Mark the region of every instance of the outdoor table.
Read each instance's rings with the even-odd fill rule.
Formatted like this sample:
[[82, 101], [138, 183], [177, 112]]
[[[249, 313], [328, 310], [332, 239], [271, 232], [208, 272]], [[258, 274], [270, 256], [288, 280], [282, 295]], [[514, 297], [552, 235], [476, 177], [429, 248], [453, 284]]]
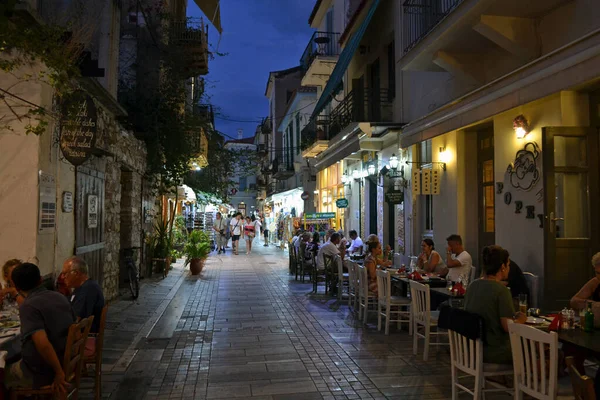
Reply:
[[[431, 298], [430, 302], [431, 310], [436, 310], [440, 304], [448, 300], [454, 305], [454, 300], [462, 301], [464, 296], [455, 295], [446, 289], [447, 281], [444, 279], [436, 279], [432, 280], [425, 280], [418, 282], [429, 285]], [[403, 297], [408, 297], [408, 290], [411, 280], [402, 275], [396, 274], [392, 274], [391, 277], [395, 287], [399, 289], [399, 295]]]
[[15, 312], [3, 311], [0, 314], [0, 350], [7, 351], [8, 353], [7, 360], [21, 353], [21, 334], [20, 325], [13, 327], [2, 327], [3, 324], [7, 322], [14, 322], [18, 323], [19, 321], [18, 315]]

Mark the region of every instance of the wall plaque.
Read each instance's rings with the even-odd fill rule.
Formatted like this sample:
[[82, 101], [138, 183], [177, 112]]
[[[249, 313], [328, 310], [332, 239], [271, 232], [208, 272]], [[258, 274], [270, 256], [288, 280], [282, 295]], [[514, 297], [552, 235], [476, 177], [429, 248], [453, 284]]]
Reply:
[[91, 155], [95, 147], [97, 131], [97, 110], [92, 98], [83, 91], [77, 91], [69, 100], [64, 102], [62, 111], [63, 119], [61, 120], [60, 141], [60, 146], [63, 156], [72, 164], [76, 166], [84, 163]]
[[88, 195], [87, 200], [87, 228], [98, 228], [98, 195]]
[[71, 213], [73, 210], [73, 196], [72, 192], [68, 191], [64, 191], [62, 195], [62, 211], [66, 213]]

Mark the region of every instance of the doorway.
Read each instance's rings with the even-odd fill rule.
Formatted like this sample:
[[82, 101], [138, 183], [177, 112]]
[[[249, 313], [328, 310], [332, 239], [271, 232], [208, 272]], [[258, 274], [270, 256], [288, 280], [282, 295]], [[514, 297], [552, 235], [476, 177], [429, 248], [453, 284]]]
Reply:
[[380, 92], [381, 82], [380, 63], [378, 58], [370, 65], [369, 70], [369, 88], [367, 96], [368, 96], [367, 100], [369, 105], [368, 111], [369, 115], [368, 121], [375, 121], [373, 122], [381, 121]]
[[483, 248], [487, 246], [495, 244], [495, 199], [494, 176], [494, 136], [493, 129], [483, 131], [479, 131], [477, 136], [478, 148], [477, 156], [478, 174], [478, 254], [482, 254]]
[[598, 134], [596, 129], [573, 127], [547, 127], [542, 129], [543, 140], [544, 188], [544, 202], [545, 208], [544, 225], [545, 243], [544, 280], [544, 304], [547, 309], [558, 310], [566, 306], [571, 298], [593, 274], [590, 260], [593, 252], [597, 248], [598, 228], [596, 207], [590, 207], [598, 203]]

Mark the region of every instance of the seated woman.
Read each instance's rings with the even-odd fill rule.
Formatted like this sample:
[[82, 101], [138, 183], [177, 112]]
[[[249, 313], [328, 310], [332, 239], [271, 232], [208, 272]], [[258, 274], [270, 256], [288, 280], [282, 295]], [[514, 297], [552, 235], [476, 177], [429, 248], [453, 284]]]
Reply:
[[4, 280], [4, 286], [0, 293], [0, 304], [5, 297], [9, 297], [11, 301], [12, 300], [16, 300], [19, 305], [23, 303], [24, 299], [22, 296], [18, 296], [17, 288], [16, 289], [12, 280], [12, 273], [15, 268], [23, 263], [20, 259], [11, 259], [6, 261], [2, 268], [2, 276]]
[[508, 328], [508, 324], [511, 319], [517, 323], [525, 323], [527, 317], [519, 312], [515, 318], [515, 311], [510, 291], [501, 283], [508, 278], [510, 266], [509, 252], [499, 246], [489, 246], [484, 248], [482, 256], [484, 267], [484, 278], [475, 281], [470, 285], [465, 297], [465, 310], [480, 315], [484, 320], [486, 340], [484, 347], [483, 360], [487, 363], [508, 364], [512, 363], [512, 356]]
[[430, 239], [424, 239], [421, 244], [422, 252], [418, 258], [417, 267], [423, 270], [428, 273], [434, 273], [444, 276], [448, 270], [442, 258], [439, 254], [435, 249], [434, 242]]
[[307, 244], [307, 252], [304, 257], [310, 257], [312, 260], [312, 254], [309, 253], [314, 253], [315, 257], [320, 247], [320, 235], [318, 232], [314, 232], [312, 236], [312, 240], [311, 242]]
[[377, 277], [376, 273], [377, 269], [377, 259], [382, 253], [381, 243], [372, 241], [367, 244], [368, 248], [367, 249], [368, 254], [364, 261], [364, 266], [367, 270], [369, 283], [368, 285], [369, 291], [376, 292], [378, 291], [377, 282]]
[[[389, 267], [393, 265], [393, 261], [388, 260], [387, 261], [383, 255], [383, 251], [381, 248], [379, 254], [375, 259], [378, 266], [387, 267]], [[377, 235], [373, 234], [370, 234], [372, 235], [369, 235], [366, 242], [365, 241], [365, 245], [368, 253], [368, 251], [370, 244], [375, 243], [381, 244]]]

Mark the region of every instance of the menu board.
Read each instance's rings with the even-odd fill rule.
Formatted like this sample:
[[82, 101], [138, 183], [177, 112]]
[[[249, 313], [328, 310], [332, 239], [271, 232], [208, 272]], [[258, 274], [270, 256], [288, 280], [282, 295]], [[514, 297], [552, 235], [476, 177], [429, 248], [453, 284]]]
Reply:
[[92, 98], [83, 91], [77, 91], [62, 105], [63, 117], [61, 121], [60, 146], [63, 156], [72, 164], [76, 166], [84, 163], [90, 156], [95, 147], [97, 131], [97, 110]]
[[421, 193], [421, 171], [415, 168], [412, 172], [412, 191], [413, 195], [420, 195]]
[[431, 174], [432, 170], [430, 168], [426, 168], [422, 170], [422, 193], [423, 195], [427, 195], [431, 194]]

